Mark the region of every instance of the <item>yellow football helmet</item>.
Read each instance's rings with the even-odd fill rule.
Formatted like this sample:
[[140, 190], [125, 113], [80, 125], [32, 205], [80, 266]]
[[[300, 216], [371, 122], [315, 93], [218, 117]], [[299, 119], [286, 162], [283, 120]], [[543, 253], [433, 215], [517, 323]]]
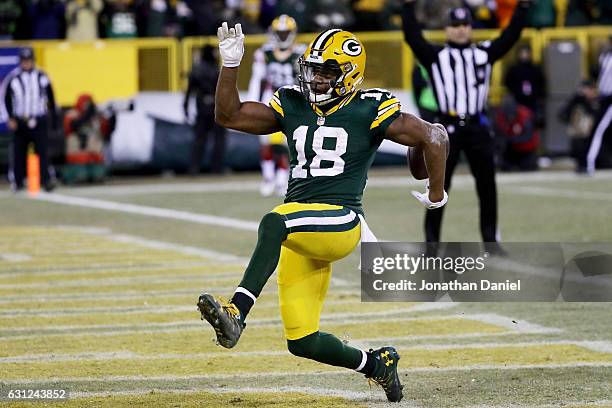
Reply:
[[[325, 104], [356, 91], [363, 81], [364, 77], [366, 61], [366, 54], [364, 46], [352, 33], [339, 29], [329, 29], [316, 37], [299, 60], [300, 72], [298, 76], [298, 82], [304, 95], [313, 104]], [[330, 88], [324, 93], [315, 92], [316, 87], [314, 79], [317, 74], [330, 78], [335, 75], [335, 79], [329, 81]]]
[[269, 32], [272, 44], [281, 49], [286, 49], [292, 46], [295, 40], [297, 33], [297, 24], [294, 18], [285, 14], [275, 17], [270, 26]]

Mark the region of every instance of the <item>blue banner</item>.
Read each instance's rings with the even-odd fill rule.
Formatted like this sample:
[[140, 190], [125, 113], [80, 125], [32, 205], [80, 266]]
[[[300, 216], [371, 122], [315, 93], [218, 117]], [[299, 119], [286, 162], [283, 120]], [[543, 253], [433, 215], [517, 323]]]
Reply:
[[0, 133], [3, 133], [7, 131], [6, 122], [8, 117], [4, 103], [5, 87], [4, 80], [9, 73], [19, 65], [19, 57], [18, 57], [20, 48], [12, 47], [7, 48], [0, 48], [0, 82], [2, 85], [0, 88]]

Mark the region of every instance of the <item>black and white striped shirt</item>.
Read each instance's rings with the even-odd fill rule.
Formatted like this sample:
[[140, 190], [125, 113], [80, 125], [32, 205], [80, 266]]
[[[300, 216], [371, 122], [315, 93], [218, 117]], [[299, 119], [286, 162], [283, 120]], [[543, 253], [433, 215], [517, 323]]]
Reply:
[[601, 54], [599, 58], [599, 86], [598, 84], [599, 95], [602, 97], [612, 96], [612, 49], [609, 49]]
[[415, 2], [408, 2], [404, 4], [403, 17], [403, 28], [405, 39], [416, 57], [428, 72], [430, 77], [440, 113], [453, 116], [477, 116], [486, 109], [492, 70], [492, 64], [506, 54], [519, 39], [521, 31], [525, 24], [527, 9], [518, 5], [510, 24], [496, 40], [477, 43], [470, 43], [462, 45], [449, 42], [444, 45], [434, 45], [425, 40], [416, 19], [414, 7]]
[[9, 117], [19, 119], [25, 119], [45, 116], [49, 113], [49, 109], [55, 111], [55, 102], [52, 87], [48, 77], [44, 72], [36, 69], [29, 71], [25, 71], [20, 68], [16, 68], [6, 77], [4, 85], [5, 89], [5, 101], [6, 111]]

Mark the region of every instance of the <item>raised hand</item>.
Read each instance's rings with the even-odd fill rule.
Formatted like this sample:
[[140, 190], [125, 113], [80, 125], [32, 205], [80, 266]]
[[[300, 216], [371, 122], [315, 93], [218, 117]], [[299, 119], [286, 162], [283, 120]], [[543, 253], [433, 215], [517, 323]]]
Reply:
[[244, 52], [244, 33], [243, 35], [241, 24], [236, 24], [234, 28], [228, 28], [227, 22], [223, 22], [221, 26], [218, 29], [217, 34], [219, 41], [219, 50], [223, 62], [223, 66], [231, 68], [239, 66], [241, 62]]

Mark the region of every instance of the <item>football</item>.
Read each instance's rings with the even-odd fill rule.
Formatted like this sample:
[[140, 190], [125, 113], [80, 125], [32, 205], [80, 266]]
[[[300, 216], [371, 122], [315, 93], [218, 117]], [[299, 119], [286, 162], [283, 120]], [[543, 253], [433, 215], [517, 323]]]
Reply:
[[407, 160], [410, 171], [413, 177], [418, 180], [422, 180], [428, 178], [428, 174], [424, 158], [423, 151], [420, 147], [408, 147], [407, 154]]
[[[422, 180], [428, 178], [428, 175], [424, 157], [422, 148], [418, 147], [408, 147], [407, 154], [407, 160], [410, 171], [414, 178], [418, 180]], [[446, 158], [448, 158], [450, 151], [450, 144], [448, 144], [446, 152]], [[442, 129], [446, 132], [446, 129], [440, 124], [437, 123], [433, 125]]]

